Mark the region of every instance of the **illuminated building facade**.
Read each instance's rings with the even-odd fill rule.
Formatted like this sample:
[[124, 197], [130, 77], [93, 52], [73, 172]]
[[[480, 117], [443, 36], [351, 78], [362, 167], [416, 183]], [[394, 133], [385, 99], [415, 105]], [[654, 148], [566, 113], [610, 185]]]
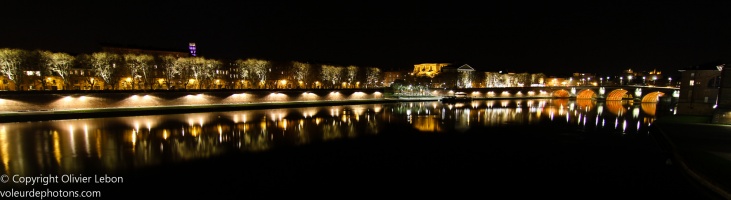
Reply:
[[190, 55], [194, 57], [196, 56], [196, 44], [192, 42], [190, 43], [189, 44]]
[[442, 68], [451, 64], [447, 63], [421, 63], [423, 64], [418, 64], [414, 65], [414, 70], [412, 74], [413, 75], [417, 77], [425, 77], [434, 78], [434, 77], [442, 72]]
[[695, 66], [679, 70], [681, 73], [681, 78], [680, 89], [678, 99], [678, 103], [677, 114], [698, 115], [708, 115], [712, 114], [718, 103], [719, 92], [721, 85], [721, 74], [724, 64], [718, 63], [713, 63], [711, 64], [707, 64]]
[[398, 71], [385, 71], [387, 72], [383, 72], [383, 87], [390, 87], [392, 83], [393, 83], [397, 80], [402, 80], [405, 78], [407, 73], [406, 72]]

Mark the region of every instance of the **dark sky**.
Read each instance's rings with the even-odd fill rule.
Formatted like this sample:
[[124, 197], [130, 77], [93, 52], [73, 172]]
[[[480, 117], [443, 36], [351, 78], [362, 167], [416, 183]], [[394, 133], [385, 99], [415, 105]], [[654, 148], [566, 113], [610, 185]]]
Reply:
[[479, 71], [543, 72], [549, 75], [567, 75], [573, 72], [615, 74], [624, 69], [676, 71], [681, 68], [719, 60], [727, 61], [731, 55], [731, 3], [637, 3], [617, 1], [602, 3], [589, 3], [573, 1], [569, 3], [549, 3], [521, 2], [496, 4], [490, 1], [439, 3], [406, 3], [394, 1], [360, 1], [336, 3], [283, 3], [272, 1], [265, 3], [246, 2], [230, 3], [208, 1], [160, 2], [105, 1], [83, 2], [40, 2], [25, 1], [21, 3], [5, 3], [0, 10], [0, 47], [48, 50], [71, 53], [87, 53], [98, 51], [100, 44], [107, 43], [186, 51], [188, 42], [196, 42], [200, 55], [209, 58], [256, 58], [277, 61], [303, 61], [344, 65], [371, 66], [385, 68], [412, 68], [415, 63], [440, 62], [471, 65]]

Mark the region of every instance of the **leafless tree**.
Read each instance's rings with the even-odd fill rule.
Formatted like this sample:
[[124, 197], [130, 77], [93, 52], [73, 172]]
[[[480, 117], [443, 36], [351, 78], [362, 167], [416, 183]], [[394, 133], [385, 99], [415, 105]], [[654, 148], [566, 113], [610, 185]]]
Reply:
[[380, 79], [381, 74], [381, 70], [379, 68], [373, 67], [371, 67], [367, 69], [366, 73], [366, 77], [367, 87], [374, 87], [379, 84], [378, 83]]
[[6, 76], [11, 81], [15, 82], [16, 90], [23, 90], [20, 86], [23, 78], [23, 70], [21, 65], [26, 61], [29, 54], [29, 52], [25, 50], [19, 49], [14, 49], [4, 48], [0, 50], [0, 72]]
[[118, 63], [121, 63], [121, 58], [118, 54], [103, 52], [98, 52], [91, 55], [91, 63], [93, 70], [97, 76], [101, 77], [105, 83], [112, 86], [112, 89], [116, 89], [116, 85], [121, 79], [123, 75], [123, 67], [118, 65]]
[[182, 69], [179, 67], [182, 65], [176, 65], [176, 63], [178, 59], [173, 56], [167, 55], [159, 57], [158, 61], [159, 65], [163, 70], [163, 71], [165, 78], [165, 82], [167, 89], [171, 89], [174, 85], [175, 77], [180, 74]]
[[309, 80], [306, 79], [309, 77], [311, 65], [308, 63], [298, 62], [294, 61], [293, 64], [294, 75], [295, 81], [299, 82], [298, 83], [298, 87], [307, 87], [304, 85], [300, 85], [302, 84], [306, 84]]
[[324, 83], [325, 82], [331, 82], [331, 87], [335, 88], [337, 82], [338, 84], [342, 75], [343, 67], [328, 65], [322, 65], [321, 68], [322, 68], [321, 73], [321, 77]]
[[200, 75], [201, 83], [207, 86], [208, 89], [212, 88], [213, 84], [213, 81], [216, 77], [219, 71], [219, 69], [222, 65], [222, 62], [218, 60], [212, 59], [205, 59], [204, 57]]
[[[259, 88], [263, 88], [267, 80], [268, 74], [271, 70], [271, 63], [270, 61], [255, 59], [249, 59], [245, 60], [238, 60], [237, 62], [241, 70], [240, 72], [242, 77], [251, 76], [255, 75], [258, 81]], [[242, 73], [247, 73], [246, 76]]]
[[348, 84], [349, 87], [354, 87], [358, 73], [359, 68], [356, 66], [351, 65], [346, 68], [346, 80]]
[[178, 79], [179, 84], [183, 84], [183, 88], [188, 89], [188, 87], [191, 83], [190, 79], [191, 80], [196, 81], [197, 77], [194, 70], [193, 69], [195, 62], [195, 58], [193, 57], [181, 57], [180, 59], [179, 57], [175, 63], [175, 66], [178, 70], [180, 75]]
[[39, 52], [45, 63], [48, 71], [53, 72], [61, 78], [63, 82], [63, 89], [67, 88], [69, 84], [69, 77], [70, 73], [75, 57], [65, 53], [55, 53], [48, 51], [41, 51]]
[[154, 65], [154, 59], [151, 55], [143, 54], [124, 54], [124, 58], [126, 66], [130, 71], [130, 76], [136, 84], [139, 89], [146, 89], [152, 82], [152, 68]]

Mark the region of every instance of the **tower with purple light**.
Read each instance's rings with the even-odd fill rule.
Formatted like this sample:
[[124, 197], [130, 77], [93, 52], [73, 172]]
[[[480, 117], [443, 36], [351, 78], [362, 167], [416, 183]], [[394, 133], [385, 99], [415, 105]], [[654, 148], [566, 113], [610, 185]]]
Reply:
[[196, 55], [196, 46], [194, 42], [190, 42], [192, 43], [189, 43], [189, 48], [191, 56], [195, 57]]

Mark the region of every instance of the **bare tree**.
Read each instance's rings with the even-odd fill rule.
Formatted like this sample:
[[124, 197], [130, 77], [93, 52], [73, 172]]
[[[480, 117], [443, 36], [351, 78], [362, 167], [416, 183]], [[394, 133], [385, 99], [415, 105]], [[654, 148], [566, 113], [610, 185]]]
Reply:
[[542, 85], [545, 84], [545, 80], [546, 76], [542, 73], [538, 73], [534, 74], [531, 74], [530, 82], [530, 86], [532, 86], [534, 84], [538, 85]]
[[195, 81], [198, 87], [200, 90], [202, 86], [201, 79], [204, 75], [204, 73], [208, 73], [205, 70], [205, 58], [199, 57], [190, 57], [192, 58], [188, 58], [189, 62], [187, 62], [189, 70], [190, 70], [192, 77]]
[[240, 72], [243, 77], [254, 75], [257, 77], [259, 88], [263, 88], [263, 87], [267, 80], [268, 74], [271, 70], [271, 62], [265, 60], [253, 59], [248, 59], [246, 60], [238, 60], [237, 63], [240, 69]]
[[354, 87], [358, 73], [358, 69], [360, 69], [356, 66], [351, 65], [346, 68], [346, 80], [348, 84], [348, 87]]
[[295, 62], [297, 61], [293, 62], [294, 78], [298, 83], [298, 87], [306, 87], [306, 83], [310, 80], [306, 80], [309, 76], [311, 66], [309, 63]]
[[163, 71], [165, 78], [166, 89], [171, 89], [173, 85], [175, 78], [175, 76], [180, 74], [180, 68], [178, 68], [176, 64], [177, 60], [174, 56], [167, 55], [159, 57], [158, 61], [159, 65], [163, 70]]
[[252, 78], [252, 73], [247, 63], [247, 60], [239, 59], [235, 61], [236, 70], [239, 76], [243, 81], [242, 85], [246, 83], [247, 81], [251, 81], [254, 82], [250, 79]]
[[28, 51], [20, 49], [13, 49], [5, 48], [0, 50], [0, 71], [10, 80], [14, 82], [16, 86], [16, 90], [22, 90], [22, 87], [20, 87], [23, 77], [23, 70], [21, 65], [27, 60]]
[[321, 77], [324, 83], [325, 82], [331, 82], [333, 88], [335, 88], [335, 83], [339, 83], [342, 73], [343, 67], [334, 66], [330, 65], [322, 65], [321, 68], [322, 68], [321, 73]]
[[496, 72], [484, 72], [484, 77], [485, 87], [504, 87], [503, 83], [500, 80], [500, 78], [501, 74]]
[[366, 74], [366, 82], [367, 82], [366, 86], [369, 87], [374, 87], [379, 84], [378, 83], [380, 79], [381, 74], [381, 70], [379, 68], [373, 67], [371, 67], [367, 69]]
[[63, 83], [63, 88], [66, 89], [69, 84], [69, 79], [70, 73], [75, 57], [65, 53], [55, 53], [48, 51], [40, 51], [41, 58], [44, 60], [48, 71], [53, 72], [61, 78]]
[[471, 88], [472, 86], [472, 80], [471, 73], [467, 72], [460, 72], [459, 85], [462, 88]]
[[189, 57], [182, 57], [177, 59], [175, 63], [175, 67], [178, 71], [180, 76], [179, 75], [178, 82], [180, 84], [182, 84], [184, 89], [188, 89], [188, 85], [192, 82], [188, 80], [196, 80], [195, 74], [194, 73], [192, 69], [193, 61], [194, 63], [194, 59], [193, 57], [187, 58]]
[[218, 70], [222, 65], [222, 62], [218, 60], [212, 59], [203, 59], [203, 63], [201, 72], [200, 73], [201, 82], [206, 85], [208, 89], [212, 88], [213, 84], [213, 81], [216, 77]]
[[112, 86], [112, 89], [116, 89], [116, 83], [120, 81], [123, 73], [122, 72], [123, 67], [117, 66], [120, 61], [120, 56], [116, 54], [104, 52], [98, 52], [91, 55], [91, 62], [92, 68], [96, 75], [102, 78], [105, 83]]
[[513, 85], [523, 87], [530, 86], [530, 75], [527, 73], [520, 73], [514, 75], [515, 79], [515, 84]]
[[152, 68], [154, 65], [154, 60], [151, 55], [143, 54], [124, 54], [124, 59], [126, 66], [130, 72], [130, 76], [136, 84], [132, 84], [137, 86], [138, 89], [145, 89], [152, 81]]

